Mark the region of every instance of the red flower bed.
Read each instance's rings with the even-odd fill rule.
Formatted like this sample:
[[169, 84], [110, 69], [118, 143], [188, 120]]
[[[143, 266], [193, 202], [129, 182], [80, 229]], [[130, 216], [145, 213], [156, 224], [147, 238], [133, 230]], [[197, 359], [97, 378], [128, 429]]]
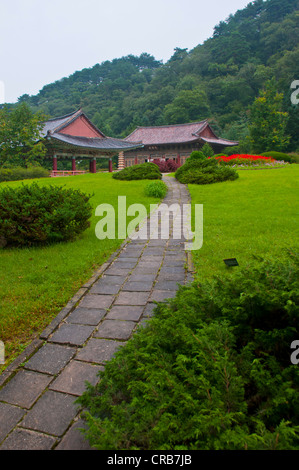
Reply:
[[219, 156], [215, 159], [220, 160], [224, 162], [230, 162], [233, 160], [241, 160], [242, 164], [245, 160], [245, 162], [265, 162], [269, 163], [275, 161], [272, 157], [268, 157], [260, 156], [245, 154], [233, 154], [235, 155], [227, 156]]

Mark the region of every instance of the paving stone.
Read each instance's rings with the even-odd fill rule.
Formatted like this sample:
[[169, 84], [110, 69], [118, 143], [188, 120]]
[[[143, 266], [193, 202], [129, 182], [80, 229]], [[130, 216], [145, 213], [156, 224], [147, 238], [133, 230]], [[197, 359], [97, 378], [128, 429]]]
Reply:
[[165, 266], [163, 265], [160, 270], [160, 273], [164, 273], [177, 274], [185, 273], [185, 269], [183, 267], [177, 266]]
[[121, 288], [121, 284], [109, 284], [108, 282], [102, 283], [98, 282], [100, 283], [95, 284], [90, 290], [90, 294], [105, 294], [103, 295], [112, 294], [117, 294]]
[[162, 262], [162, 257], [156, 257], [158, 258], [157, 260], [152, 257], [151, 256], [150, 260], [145, 259], [141, 258], [138, 264], [138, 267], [141, 268], [145, 267], [143, 268], [153, 267], [157, 269], [159, 269], [160, 266]]
[[51, 436], [28, 430], [17, 428], [9, 435], [0, 447], [0, 450], [32, 450], [30, 451], [39, 450], [51, 450], [56, 442], [56, 438]]
[[151, 295], [149, 299], [150, 302], [156, 301], [157, 302], [163, 302], [170, 298], [171, 298], [175, 297], [176, 293], [176, 291], [156, 290], [154, 290]]
[[58, 374], [63, 367], [67, 364], [74, 355], [77, 349], [55, 344], [50, 344], [46, 343], [43, 347], [38, 350], [29, 360], [25, 365], [25, 368], [39, 372], [48, 373], [46, 374], [53, 375]]
[[99, 370], [103, 370], [103, 366], [98, 366], [74, 360], [70, 362], [60, 374], [55, 381], [51, 384], [49, 388], [53, 390], [73, 395], [79, 396], [83, 394], [86, 389], [85, 381], [86, 381], [95, 386], [99, 379], [98, 374]]
[[49, 338], [49, 341], [56, 343], [73, 345], [74, 346], [82, 346], [90, 336], [95, 329], [91, 326], [75, 324], [67, 323], [66, 324], [62, 324], [60, 328], [55, 332], [51, 338]]
[[77, 354], [76, 359], [82, 361], [100, 364], [103, 364], [108, 361], [113, 357], [115, 353], [124, 343], [116, 341], [108, 340], [103, 339], [91, 338], [87, 343]]
[[106, 310], [102, 309], [91, 309], [78, 307], [67, 317], [66, 322], [68, 323], [72, 323], [86, 325], [94, 325], [94, 326], [98, 325], [106, 313]]
[[136, 264], [137, 263], [137, 259], [133, 259], [129, 260], [128, 258], [126, 259], [125, 259], [119, 258], [121, 259], [117, 259], [113, 264], [113, 267], [119, 269], [132, 269]]
[[114, 296], [112, 295], [107, 295], [87, 294], [80, 303], [79, 306], [83, 308], [98, 308], [102, 309], [109, 308], [114, 300]]
[[[111, 274], [109, 275], [126, 276], [128, 272], [128, 269], [123, 267], [124, 268], [114, 266], [109, 267], [107, 271], [106, 270], [106, 275]], [[129, 270], [133, 269], [133, 267], [131, 268], [129, 268]]]
[[94, 335], [95, 338], [103, 338], [112, 339], [127, 340], [131, 336], [132, 332], [136, 325], [137, 324], [131, 321], [113, 320], [105, 320], [100, 326], [97, 331]]
[[156, 277], [156, 273], [154, 274], [138, 274], [132, 273], [128, 278], [128, 282], [154, 282], [154, 281]]
[[42, 392], [44, 391], [51, 381], [52, 377], [47, 375], [25, 370], [21, 370], [0, 390], [0, 400], [12, 404], [17, 405], [24, 408], [29, 409], [37, 399]]
[[158, 276], [158, 282], [164, 280], [172, 281], [176, 281], [182, 283], [184, 282], [185, 278], [185, 271], [182, 271], [178, 273], [161, 272], [161, 270]]
[[124, 286], [123, 285], [122, 291], [141, 292], [150, 292], [153, 286], [153, 282], [137, 282], [127, 281]]
[[146, 305], [149, 296], [149, 292], [121, 292], [117, 298], [115, 302], [115, 305]]
[[49, 390], [42, 396], [24, 418], [20, 424], [22, 427], [46, 433], [57, 436], [61, 436], [69, 426], [71, 422], [75, 417], [78, 411], [77, 407], [74, 403], [74, 396]]
[[139, 266], [139, 263], [136, 268], [134, 270], [132, 274], [137, 275], [152, 274], [156, 275], [159, 269], [159, 266]]
[[154, 310], [157, 306], [157, 304], [155, 303], [149, 302], [146, 306], [143, 313], [143, 317], [152, 317], [154, 314]]
[[168, 257], [164, 259], [163, 263], [163, 267], [180, 267], [184, 268], [185, 262], [186, 264], [186, 259], [178, 259], [175, 257], [177, 259], [170, 259], [170, 257]]
[[81, 432], [81, 428], [86, 429], [87, 427], [84, 421], [80, 419], [79, 421], [75, 422], [67, 432], [57, 447], [55, 447], [55, 450], [96, 450], [91, 448], [88, 442], [84, 437], [83, 433]]
[[106, 283], [110, 285], [114, 284], [118, 285], [122, 285], [128, 275], [128, 273], [126, 270], [125, 274], [119, 275], [112, 275], [107, 272], [99, 281], [100, 282]]
[[4, 439], [7, 434], [12, 430], [25, 414], [25, 410], [22, 409], [15, 406], [4, 403], [0, 403], [0, 443]]
[[169, 280], [159, 280], [155, 285], [155, 289], [158, 290], [171, 290], [173, 291], [178, 290], [178, 285], [177, 281]]
[[128, 320], [137, 322], [141, 318], [143, 311], [144, 307], [142, 306], [113, 306], [107, 315], [106, 320], [111, 319]]

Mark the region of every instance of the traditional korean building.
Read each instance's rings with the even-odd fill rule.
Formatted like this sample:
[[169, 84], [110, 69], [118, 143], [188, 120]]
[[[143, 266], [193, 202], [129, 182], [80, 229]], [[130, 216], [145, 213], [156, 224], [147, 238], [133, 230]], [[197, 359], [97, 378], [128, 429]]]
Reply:
[[156, 159], [165, 160], [172, 159], [182, 165], [190, 155], [192, 151], [199, 150], [206, 143], [210, 144], [216, 154], [220, 152], [226, 147], [237, 145], [238, 141], [231, 141], [217, 137], [207, 120], [198, 122], [183, 124], [148, 127], [139, 127], [124, 139], [128, 142], [131, 141], [143, 144], [142, 147], [129, 150], [126, 153], [120, 152], [118, 169], [120, 169], [126, 166], [142, 163]]
[[53, 170], [52, 175], [55, 176], [59, 173], [57, 170], [57, 159], [72, 159], [72, 172], [76, 175], [76, 159], [89, 159], [89, 172], [96, 173], [96, 159], [109, 159], [109, 171], [112, 171], [112, 157], [120, 152], [124, 152], [142, 147], [142, 144], [130, 143], [129, 139], [123, 140], [105, 136], [88, 118], [80, 108], [79, 110], [73, 113], [46, 121], [41, 134], [41, 139], [44, 140], [47, 149], [47, 153], [46, 157], [51, 158], [53, 162]]

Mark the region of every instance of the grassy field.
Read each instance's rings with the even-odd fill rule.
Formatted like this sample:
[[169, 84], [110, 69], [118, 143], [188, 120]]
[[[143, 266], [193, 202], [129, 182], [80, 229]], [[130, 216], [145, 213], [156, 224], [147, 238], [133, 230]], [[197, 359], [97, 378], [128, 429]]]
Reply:
[[[90, 278], [94, 271], [98, 267], [119, 247], [123, 240], [98, 240], [95, 235], [95, 225], [99, 219], [93, 215], [90, 228], [85, 232], [74, 242], [62, 243], [41, 248], [19, 249], [0, 249], [0, 338], [5, 344], [5, 352], [6, 364], [0, 368], [0, 372], [21, 352], [36, 335], [44, 329], [82, 285]], [[40, 185], [55, 185], [76, 188], [88, 194], [94, 194], [90, 201], [93, 208], [102, 203], [108, 203], [113, 205], [117, 214], [118, 195], [127, 196], [127, 206], [136, 202], [144, 204], [148, 211], [151, 204], [157, 203], [157, 199], [146, 197], [144, 193], [144, 188], [148, 181], [133, 181], [129, 182], [113, 180], [110, 174], [92, 174], [72, 177], [52, 179], [48, 178], [37, 180]], [[22, 182], [0, 183], [0, 189], [6, 185], [17, 187]], [[26, 180], [25, 185], [32, 181]]]
[[264, 170], [245, 170], [239, 171], [239, 180], [203, 186], [189, 185], [193, 204], [203, 204], [203, 245], [200, 250], [192, 252], [194, 266], [197, 272], [196, 276], [200, 279], [208, 279], [215, 275], [225, 275], [239, 268], [227, 268], [222, 259], [231, 258], [237, 258], [240, 268], [252, 262], [255, 256], [281, 258], [286, 256], [287, 250], [293, 250], [298, 249], [298, 210], [299, 194], [298, 190], [299, 174], [299, 165], [292, 164], [280, 169]]

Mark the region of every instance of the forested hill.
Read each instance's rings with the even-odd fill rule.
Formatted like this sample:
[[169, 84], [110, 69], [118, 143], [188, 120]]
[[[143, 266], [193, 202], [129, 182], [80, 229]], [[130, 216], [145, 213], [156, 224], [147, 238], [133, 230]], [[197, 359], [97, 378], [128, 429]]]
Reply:
[[137, 126], [161, 125], [195, 121], [209, 118], [216, 132], [220, 132], [225, 138], [240, 139], [247, 131], [247, 110], [268, 79], [273, 78], [277, 81], [278, 91], [283, 92], [285, 96], [285, 109], [291, 113], [288, 132], [292, 137], [292, 146], [299, 146], [298, 135], [299, 109], [290, 102], [291, 84], [295, 79], [299, 80], [299, 0], [256, 0], [224, 21], [215, 26], [213, 36], [191, 50], [176, 48], [170, 60], [164, 64], [145, 52], [138, 57], [132, 55], [97, 64], [93, 67], [76, 72], [70, 76], [45, 86], [36, 96], [23, 95], [19, 100], [28, 102], [34, 110], [42, 111], [52, 117], [69, 113], [81, 107], [95, 124], [108, 136], [123, 137], [127, 135]]

